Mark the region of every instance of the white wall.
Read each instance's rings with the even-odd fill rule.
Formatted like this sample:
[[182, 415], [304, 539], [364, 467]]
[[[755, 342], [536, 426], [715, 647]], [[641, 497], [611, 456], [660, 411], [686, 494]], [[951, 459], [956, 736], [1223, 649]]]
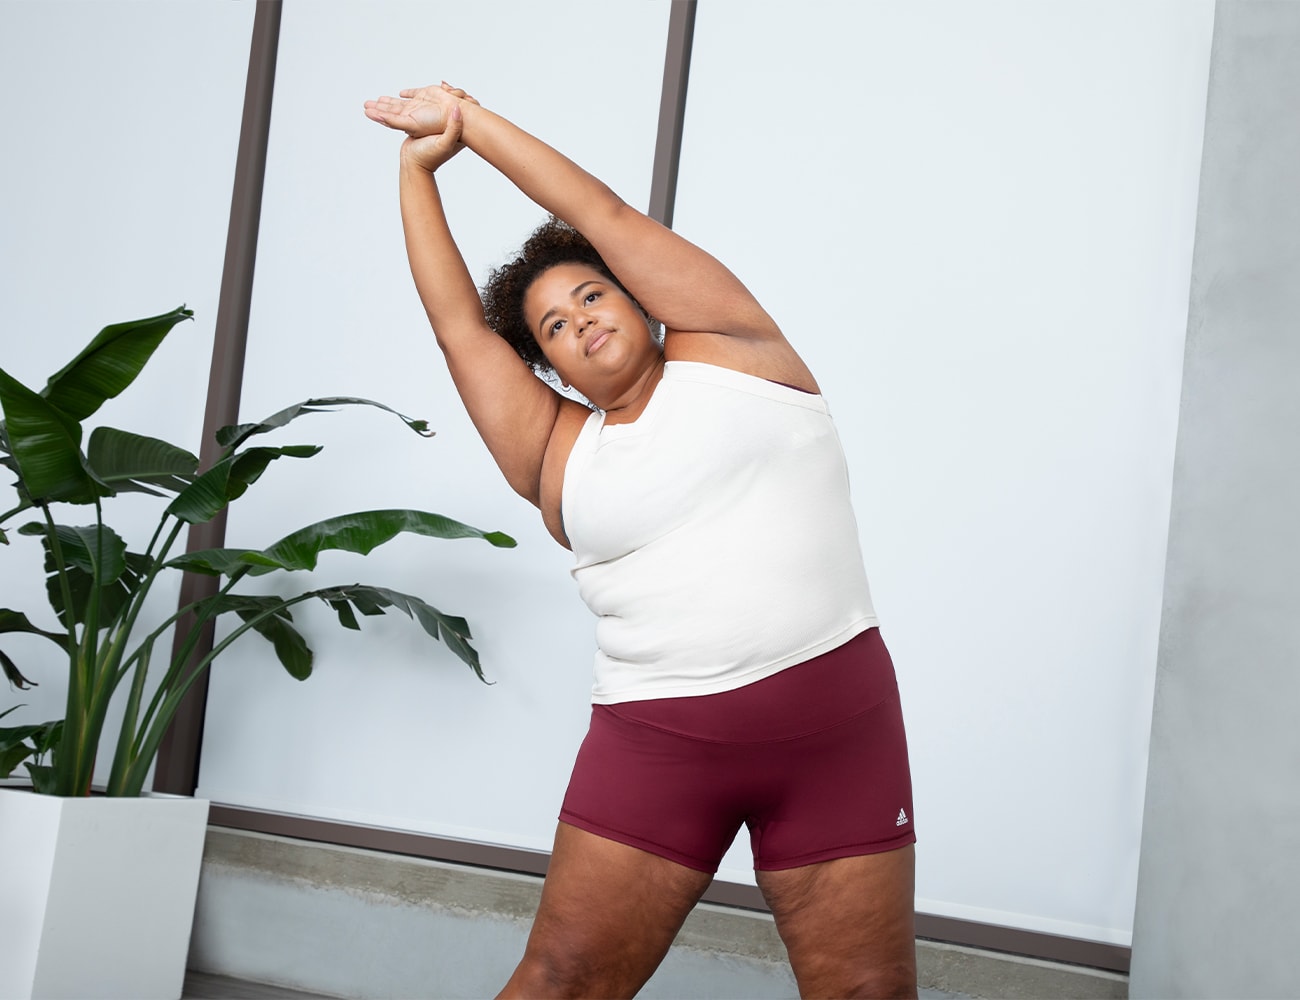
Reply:
[[[0, 165], [0, 299], [5, 311], [0, 367], [37, 390], [105, 325], [166, 312], [184, 303], [195, 311], [195, 321], [177, 326], [132, 388], [89, 420], [163, 438], [198, 453], [254, 7], [220, 0], [100, 2], [9, 0], [0, 4], [0, 89], [10, 101]], [[66, 663], [53, 645], [33, 637], [8, 637], [3, 646], [39, 688], [22, 693], [0, 686], [0, 710], [23, 704], [3, 725], [44, 721], [64, 714]], [[37, 539], [14, 537], [0, 553], [0, 606], [21, 610], [47, 628], [56, 624], [45, 598]], [[106, 503], [106, 521], [142, 552], [166, 502], [130, 496]], [[180, 578], [159, 581], [153, 611], [160, 620], [175, 611]], [[62, 523], [91, 524], [93, 510], [66, 507], [56, 512]], [[0, 511], [13, 507], [7, 474], [0, 492]], [[110, 759], [102, 757], [98, 776], [105, 779]]]
[[914, 768], [920, 910], [1126, 944], [1132, 915], [1213, 6], [1211, 2], [951, 2], [800, 5], [705, 0], [699, 6], [675, 229], [718, 252], [761, 297], [818, 376], [846, 443], [872, 587], [900, 676]]
[[[428, 420], [438, 435], [423, 441], [390, 418], [365, 411], [302, 419], [281, 440], [326, 442], [326, 452], [309, 463], [280, 462], [231, 513], [228, 543], [267, 544], [302, 522], [355, 509], [410, 505], [515, 535], [519, 548], [499, 551], [479, 542], [412, 539], [378, 550], [363, 562], [346, 556], [326, 561], [313, 578], [320, 585], [364, 580], [412, 592], [472, 622], [491, 688], [406, 620], [365, 620], [361, 636], [339, 630], [324, 605], [298, 616], [318, 639], [316, 674], [306, 685], [290, 680], [256, 639], [213, 673], [198, 792], [217, 800], [549, 850], [571, 762], [587, 723], [594, 643], [592, 621], [567, 574], [572, 558], [545, 534], [536, 511], [507, 487], [458, 402], [408, 275], [396, 198], [397, 137], [362, 117], [364, 99], [446, 77], [583, 161], [636, 205], [648, 202], [669, 7], [662, 3], [634, 3], [322, 4], [289, 1], [284, 6], [242, 415], [263, 416], [290, 402], [321, 394], [366, 395]], [[545, 216], [488, 167], [466, 155], [439, 174], [449, 215], [472, 272], [481, 280]]]
[[[700, 0], [676, 226], [733, 265], [783, 325], [823, 383], [849, 452], [869, 572], [904, 690], [917, 790], [922, 910], [1126, 943], [1131, 919], [1212, 11], [1212, 1], [803, 4]], [[199, 793], [215, 800], [544, 849], [587, 714], [593, 624], [566, 577], [569, 560], [493, 468], [452, 393], [405, 269], [395, 195], [396, 139], [361, 117], [364, 98], [444, 75], [574, 156], [636, 204], [647, 203], [668, 3], [285, 3], [243, 412], [253, 418], [313, 394], [369, 395], [429, 420], [439, 435], [425, 442], [376, 412], [307, 417], [278, 439], [326, 443], [319, 459], [277, 463], [232, 512], [230, 544], [266, 544], [305, 520], [369, 506], [419, 506], [517, 536], [518, 550], [417, 539], [356, 559], [329, 559], [310, 582], [383, 582], [470, 617], [493, 687], [485, 687], [408, 621], [366, 620], [362, 636], [339, 631], [325, 608], [300, 614], [318, 649], [317, 675], [304, 685], [288, 679], [255, 639], [234, 648], [213, 674]], [[0, 281], [13, 318], [1, 363], [19, 377], [38, 383], [105, 322], [190, 302], [201, 321], [176, 333], [157, 371], [188, 377], [169, 409], [145, 408], [167, 437], [197, 442], [253, 4], [0, 4], [2, 76], [10, 93], [58, 93], [93, 77], [96, 111], [78, 131], [57, 115], [14, 115], [8, 136], [24, 154], [0, 163], [6, 267]], [[467, 156], [444, 171], [449, 213], [477, 277], [540, 218], [508, 185]], [[746, 880], [746, 860], [733, 852], [723, 877]], [[167, 152], [135, 157], [142, 142]]]

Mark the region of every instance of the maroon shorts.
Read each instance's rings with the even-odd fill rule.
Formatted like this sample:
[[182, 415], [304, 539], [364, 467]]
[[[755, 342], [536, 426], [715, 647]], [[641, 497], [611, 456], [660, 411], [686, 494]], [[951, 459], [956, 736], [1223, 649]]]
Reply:
[[892, 662], [876, 628], [827, 653], [742, 688], [718, 694], [593, 706], [590, 729], [580, 749], [559, 818], [565, 823], [701, 871], [714, 873], [742, 824], [749, 828], [756, 870], [781, 870], [843, 857], [890, 851], [914, 842], [911, 787], [904, 729]]

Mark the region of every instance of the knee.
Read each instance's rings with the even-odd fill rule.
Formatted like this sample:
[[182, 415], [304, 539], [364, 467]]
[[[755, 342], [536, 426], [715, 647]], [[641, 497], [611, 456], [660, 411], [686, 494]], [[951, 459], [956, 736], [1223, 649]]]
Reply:
[[917, 997], [917, 980], [915, 964], [903, 960], [865, 965], [859, 961], [809, 961], [805, 960], [794, 967], [800, 993], [802, 997], [869, 998], [880, 1000]]
[[571, 998], [601, 995], [594, 991], [602, 978], [599, 970], [579, 956], [562, 952], [528, 949], [500, 997], [553, 998]]
[[858, 998], [882, 998], [908, 1000], [915, 1000], [918, 994], [916, 970], [914, 966], [904, 963], [874, 968], [857, 978], [841, 993], [837, 990], [837, 995]]

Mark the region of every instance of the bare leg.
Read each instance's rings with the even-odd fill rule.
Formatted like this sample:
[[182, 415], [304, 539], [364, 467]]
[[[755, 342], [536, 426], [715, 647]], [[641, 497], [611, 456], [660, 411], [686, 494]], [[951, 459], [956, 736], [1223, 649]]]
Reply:
[[539, 908], [522, 960], [499, 996], [504, 997], [632, 997], [655, 971], [689, 912], [712, 880], [712, 876], [560, 822]]
[[914, 847], [910, 846], [885, 853], [845, 858], [783, 871], [757, 872], [758, 883], [774, 915], [776, 925], [788, 951], [802, 998], [825, 997], [915, 998], [917, 994], [914, 917]]

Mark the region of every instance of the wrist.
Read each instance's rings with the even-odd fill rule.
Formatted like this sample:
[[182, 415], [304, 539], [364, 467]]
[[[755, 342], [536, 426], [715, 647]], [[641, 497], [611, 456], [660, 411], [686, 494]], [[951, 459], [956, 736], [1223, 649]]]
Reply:
[[435, 167], [428, 166], [421, 162], [420, 157], [409, 149], [409, 141], [403, 143], [399, 152], [399, 169], [404, 173], [427, 174], [433, 173]]

